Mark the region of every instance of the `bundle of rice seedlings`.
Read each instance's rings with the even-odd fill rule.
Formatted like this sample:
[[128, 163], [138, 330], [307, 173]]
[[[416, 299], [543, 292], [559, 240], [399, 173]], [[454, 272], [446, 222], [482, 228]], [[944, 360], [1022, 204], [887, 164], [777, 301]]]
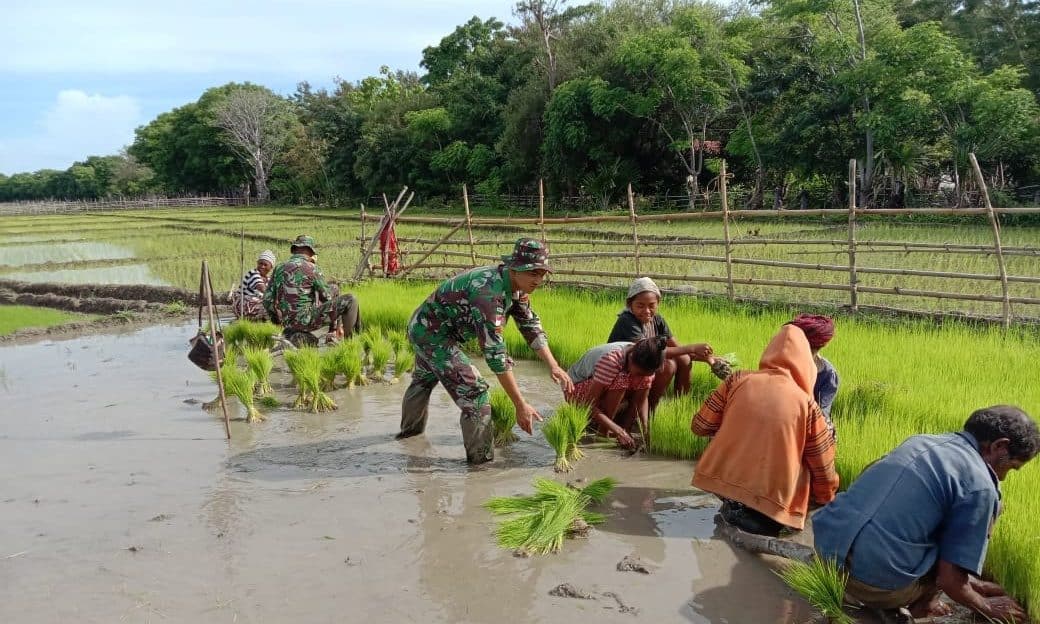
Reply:
[[559, 410], [545, 421], [542, 427], [542, 432], [545, 438], [556, 453], [554, 468], [555, 472], [566, 472], [572, 469], [567, 457], [571, 434], [570, 425], [566, 416], [560, 414]]
[[513, 430], [516, 423], [515, 405], [504, 390], [497, 388], [490, 393], [491, 416], [494, 433], [494, 446], [502, 446], [518, 439]]
[[729, 377], [733, 370], [739, 366], [739, 359], [736, 353], [729, 353], [723, 356], [716, 356], [711, 366], [712, 373], [719, 379], [724, 380]]
[[[253, 391], [256, 381], [252, 374], [247, 370], [238, 369], [234, 362], [227, 359], [220, 369], [220, 375], [225, 393], [236, 397], [247, 410], [247, 423], [253, 423], [262, 421], [266, 419], [254, 406]], [[211, 375], [215, 382], [217, 379], [217, 374], [215, 370]]]
[[485, 502], [483, 506], [497, 516], [508, 516], [496, 529], [497, 541], [501, 547], [534, 554], [547, 554], [560, 551], [565, 536], [585, 536], [590, 525], [603, 522], [606, 518], [601, 514], [590, 512], [586, 509], [589, 504], [602, 502], [617, 483], [612, 479], [607, 478], [596, 481], [581, 489], [575, 489], [549, 479], [536, 478], [534, 482], [535, 494], [524, 497], [496, 497]]
[[250, 331], [251, 320], [239, 319], [223, 327], [222, 332], [226, 346], [239, 348], [244, 347], [247, 343], [247, 337]]
[[259, 396], [267, 396], [272, 394], [273, 390], [270, 384], [270, 376], [274, 366], [274, 357], [268, 349], [255, 347], [247, 347], [244, 352], [246, 363], [249, 370], [256, 380], [256, 391]]
[[568, 430], [567, 459], [572, 462], [582, 459], [585, 455], [577, 445], [584, 436], [589, 422], [590, 410], [588, 406], [565, 403], [557, 409], [556, 414], [564, 418]]
[[261, 322], [249, 321], [245, 321], [247, 329], [245, 339], [248, 346], [261, 349], [271, 349], [275, 344], [275, 340], [282, 330], [280, 326], [267, 321]]
[[667, 398], [661, 401], [649, 423], [648, 450], [653, 455], [671, 457], [685, 460], [698, 458], [707, 445], [709, 439], [696, 436], [691, 431], [690, 424], [701, 403], [698, 397], [690, 394], [682, 396]]
[[395, 379], [399, 379], [404, 373], [408, 373], [413, 371], [415, 366], [415, 354], [410, 348], [406, 348], [402, 351], [398, 352], [395, 358], [394, 371]]
[[377, 342], [383, 341], [381, 331], [378, 327], [372, 327], [365, 330], [360, 334], [360, 340], [364, 353], [364, 357], [363, 361], [367, 364], [370, 360], [370, 356], [373, 345]]
[[321, 389], [322, 357], [316, 348], [307, 347], [290, 351], [286, 351], [284, 355], [287, 366], [298, 388], [298, 395], [293, 405], [294, 408], [310, 407], [316, 412], [336, 408], [331, 400]]
[[345, 376], [347, 387], [367, 384], [363, 373], [362, 354], [362, 346], [358, 337], [353, 337], [340, 343], [335, 349], [336, 369]]
[[386, 368], [393, 354], [392, 348], [389, 342], [380, 337], [373, 341], [370, 348], [370, 354], [372, 367], [371, 372], [371, 377], [382, 381], [385, 377]]
[[843, 608], [847, 575], [832, 562], [814, 558], [809, 563], [797, 562], [789, 562], [783, 571], [777, 573], [787, 585], [800, 594], [832, 624], [855, 624], [856, 620], [844, 612]]
[[335, 387], [335, 379], [339, 372], [337, 351], [340, 350], [343, 343], [338, 343], [331, 348], [321, 351], [321, 361], [320, 388], [323, 390], [333, 390]]
[[389, 342], [394, 354], [395, 359], [405, 350], [410, 348], [408, 342], [407, 336], [404, 331], [394, 330], [389, 330], [386, 334], [387, 341]]

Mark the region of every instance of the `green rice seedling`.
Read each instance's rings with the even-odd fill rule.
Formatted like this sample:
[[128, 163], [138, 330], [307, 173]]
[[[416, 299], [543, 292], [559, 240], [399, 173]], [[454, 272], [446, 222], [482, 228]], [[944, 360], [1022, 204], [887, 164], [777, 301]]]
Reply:
[[360, 341], [363, 348], [364, 356], [364, 361], [366, 364], [370, 363], [372, 349], [375, 344], [382, 341], [382, 335], [381, 330], [377, 327], [369, 327], [360, 334]]
[[549, 479], [536, 478], [534, 482], [535, 493], [531, 496], [513, 497], [496, 497], [485, 502], [483, 506], [497, 516], [509, 516], [496, 528], [496, 537], [500, 546], [532, 554], [547, 554], [559, 551], [566, 536], [585, 535], [590, 525], [604, 521], [606, 516], [586, 510], [587, 506], [594, 502], [602, 502], [616, 484], [610, 477], [590, 483], [586, 488], [576, 489]]
[[334, 349], [335, 353], [335, 363], [337, 371], [343, 374], [346, 380], [347, 388], [356, 385], [362, 385], [366, 383], [363, 372], [362, 355], [362, 347], [360, 341], [356, 336], [339, 343]]
[[796, 562], [789, 562], [783, 570], [777, 573], [784, 581], [789, 586], [801, 595], [832, 624], [855, 624], [856, 620], [844, 612], [843, 608], [847, 575], [839, 569], [835, 563], [814, 558], [810, 563]]
[[272, 395], [268, 395], [259, 398], [259, 404], [263, 407], [271, 409], [280, 407], [280, 403], [278, 398]]
[[381, 337], [373, 341], [370, 348], [371, 367], [371, 378], [379, 380], [384, 380], [386, 369], [393, 354], [392, 348], [389, 342]]
[[239, 319], [223, 327], [222, 331], [225, 343], [228, 347], [243, 348], [247, 343], [247, 337], [249, 333], [251, 321], [243, 319]]
[[403, 351], [410, 348], [407, 337], [405, 332], [400, 330], [388, 330], [386, 333], [386, 337], [394, 353], [395, 359]]
[[394, 369], [396, 379], [399, 378], [405, 373], [409, 373], [414, 370], [415, 362], [415, 353], [409, 348], [407, 348], [396, 355]]
[[[226, 360], [219, 370], [225, 393], [236, 397], [247, 411], [247, 423], [261, 422], [266, 419], [254, 406], [254, 388], [256, 381], [250, 371], [239, 369], [232, 360]], [[215, 370], [210, 376], [216, 381], [217, 374]]]
[[254, 347], [250, 346], [245, 348], [244, 355], [246, 362], [248, 368], [256, 380], [256, 391], [259, 396], [266, 396], [272, 394], [273, 390], [270, 383], [270, 378], [274, 365], [274, 357], [268, 349]]
[[298, 395], [292, 407], [296, 408], [315, 407], [317, 394], [320, 390], [320, 382], [322, 367], [321, 355], [316, 348], [302, 348], [284, 352], [284, 359], [298, 390]]
[[337, 351], [342, 343], [340, 343], [332, 347], [320, 352], [321, 358], [320, 389], [324, 390], [332, 391], [335, 387], [335, 379], [339, 373], [338, 364]]
[[245, 321], [247, 328], [245, 338], [247, 345], [256, 348], [269, 349], [273, 347], [275, 338], [283, 329], [279, 326], [267, 321], [260, 322], [250, 321]]
[[490, 394], [491, 417], [494, 430], [494, 445], [502, 446], [518, 439], [513, 429], [516, 424], [516, 416], [515, 407], [512, 400], [504, 390], [496, 388]]
[[566, 417], [554, 412], [544, 423], [542, 427], [542, 432], [545, 438], [556, 453], [554, 468], [555, 472], [566, 472], [572, 469], [567, 457], [567, 453], [570, 437], [570, 427]]
[[588, 426], [590, 411], [588, 406], [565, 403], [557, 408], [555, 415], [563, 419], [567, 429], [567, 458], [569, 462], [577, 461], [585, 457], [578, 444], [584, 436]]
[[649, 454], [686, 460], [698, 458], [707, 445], [707, 439], [696, 436], [691, 431], [690, 424], [701, 402], [695, 395], [689, 394], [684, 396], [664, 398], [658, 405], [649, 423]]

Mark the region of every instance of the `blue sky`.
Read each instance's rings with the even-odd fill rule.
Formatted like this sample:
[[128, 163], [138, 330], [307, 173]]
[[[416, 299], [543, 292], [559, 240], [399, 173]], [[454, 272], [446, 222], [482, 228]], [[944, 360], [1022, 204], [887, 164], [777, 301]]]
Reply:
[[331, 86], [335, 77], [353, 81], [377, 73], [380, 66], [417, 70], [423, 48], [432, 45], [474, 15], [512, 22], [513, 0], [381, 0], [373, 3], [354, 0], [182, 0], [158, 2], [147, 0], [7, 0], [0, 23], [0, 173], [9, 174], [46, 168], [63, 169], [89, 155], [114, 154], [133, 140], [133, 129], [155, 118], [160, 113], [197, 99], [205, 89], [231, 81], [259, 83], [285, 95], [292, 92], [303, 79], [316, 86]]

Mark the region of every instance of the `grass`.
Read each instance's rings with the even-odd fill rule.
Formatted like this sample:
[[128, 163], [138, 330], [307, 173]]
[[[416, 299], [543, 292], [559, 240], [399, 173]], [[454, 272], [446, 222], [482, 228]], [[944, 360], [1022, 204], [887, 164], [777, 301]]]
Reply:
[[[238, 369], [234, 358], [228, 357], [221, 366], [220, 371], [221, 380], [226, 394], [236, 397], [247, 411], [247, 423], [260, 422], [267, 419], [254, 406], [254, 387], [256, 383], [256, 379], [249, 370]], [[210, 376], [216, 381], [217, 374], [215, 370]]]
[[701, 400], [692, 393], [679, 397], [665, 397], [658, 405], [649, 423], [649, 450], [651, 454], [685, 460], [696, 459], [707, 446], [707, 440], [693, 434], [690, 427], [692, 416], [700, 406]]
[[590, 504], [603, 502], [616, 485], [615, 481], [609, 477], [595, 481], [579, 490], [549, 479], [539, 478], [534, 479], [535, 494], [522, 497], [500, 497], [489, 499], [483, 506], [501, 519], [496, 531], [496, 538], [501, 547], [526, 553], [543, 555], [559, 552], [567, 535], [585, 535], [590, 525], [603, 522], [606, 518], [602, 514], [586, 511]]
[[568, 450], [571, 436], [570, 425], [566, 416], [557, 411], [542, 424], [542, 432], [544, 437], [556, 454], [554, 468], [555, 472], [566, 472], [571, 470], [571, 465], [568, 459]]
[[48, 308], [14, 305], [0, 305], [0, 336], [11, 334], [19, 330], [29, 328], [43, 328], [57, 326], [72, 322], [94, 320], [98, 316], [66, 312]]
[[258, 349], [269, 349], [274, 346], [274, 338], [282, 332], [279, 326], [269, 322], [258, 322], [245, 319], [237, 319], [223, 328], [224, 339], [230, 345], [241, 347], [252, 347]]
[[832, 624], [855, 624], [856, 620], [843, 611], [843, 606], [847, 576], [832, 562], [814, 558], [810, 563], [790, 562], [786, 564], [783, 570], [777, 573], [785, 583], [800, 594]]
[[322, 389], [323, 357], [316, 348], [302, 348], [285, 351], [283, 355], [287, 366], [297, 386], [298, 394], [293, 406], [297, 409], [310, 407], [314, 413], [330, 411], [338, 408], [332, 400]]
[[270, 378], [274, 365], [274, 357], [268, 349], [248, 346], [242, 351], [248, 368], [256, 381], [256, 392], [260, 397], [272, 395], [273, 391], [270, 382]]
[[516, 424], [516, 416], [515, 407], [512, 400], [504, 390], [495, 387], [490, 394], [490, 402], [492, 413], [492, 423], [494, 431], [494, 446], [503, 446], [518, 439], [513, 430]]

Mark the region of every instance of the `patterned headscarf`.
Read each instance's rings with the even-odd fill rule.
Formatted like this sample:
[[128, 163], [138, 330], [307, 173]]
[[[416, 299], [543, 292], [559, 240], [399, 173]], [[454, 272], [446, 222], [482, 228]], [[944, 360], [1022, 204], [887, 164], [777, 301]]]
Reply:
[[264, 250], [257, 258], [258, 261], [266, 261], [273, 266], [276, 264], [276, 257], [274, 253], [270, 250]]
[[821, 349], [833, 338], [835, 330], [833, 320], [830, 316], [810, 314], [800, 314], [787, 324], [793, 325], [801, 329], [804, 333], [810, 345], [811, 349], [815, 351]]

